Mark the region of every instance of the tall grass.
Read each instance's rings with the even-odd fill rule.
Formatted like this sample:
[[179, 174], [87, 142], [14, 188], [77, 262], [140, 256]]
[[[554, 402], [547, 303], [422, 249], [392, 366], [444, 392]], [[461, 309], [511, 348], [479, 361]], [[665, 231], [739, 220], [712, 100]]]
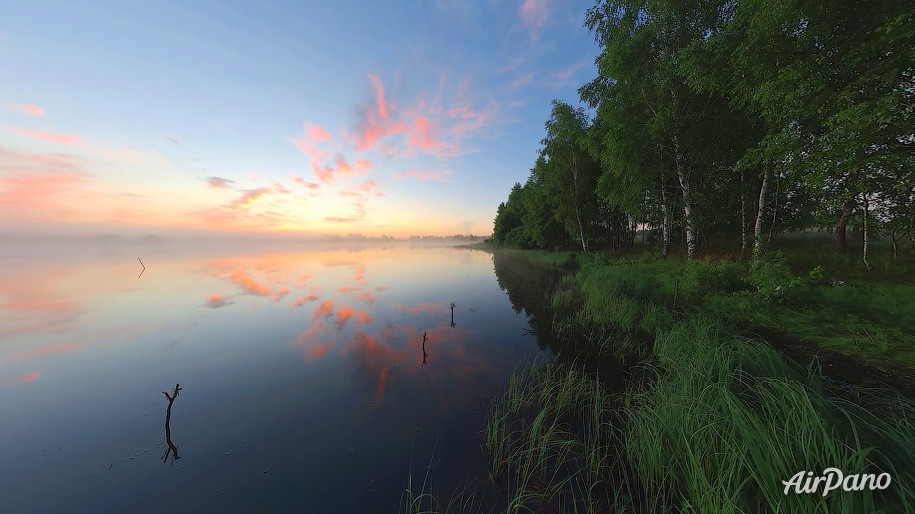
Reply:
[[[853, 402], [833, 399], [824, 393], [817, 374], [793, 369], [766, 343], [739, 336], [712, 317], [697, 315], [661, 335], [655, 345], [657, 379], [651, 388], [629, 395], [626, 404], [626, 455], [643, 490], [657, 492], [646, 496], [650, 511], [674, 509], [684, 512], [911, 512], [915, 505], [915, 473], [909, 460], [900, 456], [915, 453], [915, 409], [905, 401], [894, 401], [895, 417], [885, 418]], [[847, 473], [870, 473], [891, 472], [894, 487], [885, 491], [834, 492], [828, 497], [811, 494], [784, 494], [782, 482], [800, 471], [812, 471], [818, 475], [827, 467], [836, 467]]]
[[[915, 472], [907, 456], [915, 454], [915, 408], [906, 401], [865, 393], [869, 405], [831, 397], [821, 384], [817, 370], [795, 369], [766, 343], [739, 335], [724, 319], [695, 312], [660, 332], [653, 345], [653, 362], [647, 365], [654, 379], [615, 398], [596, 375], [589, 375], [574, 363], [539, 364], [513, 374], [503, 395], [491, 408], [483, 436], [493, 478], [508, 498], [508, 512], [531, 512], [549, 508], [561, 512], [647, 511], [652, 512], [909, 512], [915, 509]], [[818, 473], [831, 466], [850, 474], [890, 472], [893, 486], [885, 491], [833, 491], [830, 496], [783, 493], [783, 482], [802, 470]]]

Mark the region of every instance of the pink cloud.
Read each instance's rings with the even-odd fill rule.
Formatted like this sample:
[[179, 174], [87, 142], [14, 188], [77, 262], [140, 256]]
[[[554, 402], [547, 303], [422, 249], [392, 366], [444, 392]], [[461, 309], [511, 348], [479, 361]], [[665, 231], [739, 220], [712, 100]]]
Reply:
[[293, 181], [304, 187], [314, 190], [320, 187], [319, 183], [309, 182], [305, 180], [300, 177], [293, 177]]
[[465, 79], [454, 85], [453, 106], [446, 108], [442, 106], [443, 90], [448, 83], [444, 79], [440, 81], [439, 88], [431, 98], [425, 93], [418, 98], [410, 108], [395, 110], [383, 95], [383, 83], [373, 74], [370, 78], [376, 91], [376, 108], [364, 108], [356, 126], [351, 132], [355, 135], [356, 150], [362, 152], [379, 145], [384, 154], [390, 157], [404, 156], [409, 157], [422, 153], [442, 158], [453, 157], [472, 151], [464, 142], [496, 116], [499, 107], [492, 103], [484, 109], [472, 109], [467, 97], [472, 90], [469, 81]]
[[66, 343], [57, 343], [29, 350], [25, 350], [14, 354], [9, 358], [12, 360], [19, 360], [35, 358], [66, 353], [70, 353], [78, 351], [81, 347], [73, 343], [64, 342]]
[[267, 188], [257, 188], [259, 189], [248, 190], [244, 190], [240, 196], [229, 204], [228, 207], [233, 209], [249, 207], [262, 197], [271, 193], [271, 189]]
[[376, 191], [379, 186], [374, 179], [369, 179], [353, 185], [346, 189], [339, 192], [338, 194], [342, 196], [347, 196], [366, 197], [370, 195], [380, 196], [384, 196], [384, 194]]
[[410, 178], [422, 181], [434, 181], [447, 182], [450, 175], [450, 171], [439, 171], [431, 170], [427, 171], [413, 170], [412, 171], [400, 173], [393, 177], [398, 180]]
[[275, 301], [279, 301], [290, 293], [289, 289], [285, 287], [282, 287], [274, 293], [271, 298]]
[[374, 74], [368, 74], [369, 79], [372, 81], [376, 94], [377, 100], [378, 112], [382, 119], [388, 120], [388, 115], [383, 85], [381, 81]]
[[293, 302], [293, 306], [300, 307], [307, 303], [312, 301], [316, 301], [319, 297], [315, 294], [310, 294], [310, 295], [298, 298]]
[[434, 304], [423, 302], [412, 307], [401, 305], [396, 306], [400, 310], [410, 312], [415, 314], [422, 313], [430, 313], [443, 312], [447, 311], [447, 306], [443, 304]]
[[37, 381], [41, 378], [41, 372], [33, 371], [22, 375], [17, 378], [17, 382], [25, 384], [25, 383], [29, 383]]
[[313, 320], [316, 320], [321, 317], [326, 317], [331, 315], [333, 311], [334, 301], [332, 300], [326, 300], [317, 308], [315, 310], [313, 314]]
[[326, 167], [313, 167], [314, 175], [321, 181], [327, 183], [333, 183], [339, 178], [347, 178], [353, 175], [361, 175], [373, 167], [373, 163], [366, 160], [356, 160], [351, 166], [343, 157], [338, 157], [334, 167], [324, 166]]
[[69, 145], [78, 142], [81, 138], [75, 135], [48, 132], [28, 129], [17, 128], [15, 131], [20, 134], [27, 137], [60, 144]]
[[305, 129], [305, 133], [310, 140], [315, 143], [323, 141], [330, 142], [331, 138], [327, 132], [321, 127], [315, 124], [308, 122], [304, 124]]
[[217, 308], [221, 308], [231, 304], [232, 302], [228, 301], [224, 295], [217, 293], [215, 293], [208, 296], [205, 305], [208, 308], [214, 309]]
[[292, 137], [292, 142], [299, 150], [310, 158], [313, 166], [318, 165], [326, 158], [326, 152], [320, 149], [318, 145], [322, 143], [330, 143], [331, 139], [327, 132], [319, 126], [310, 122], [304, 122], [304, 137]]
[[241, 287], [246, 293], [264, 296], [268, 296], [273, 292], [270, 288], [256, 281], [243, 271], [236, 271], [228, 275], [228, 278]]
[[339, 328], [345, 326], [349, 319], [354, 318], [355, 323], [364, 324], [372, 322], [374, 318], [362, 310], [356, 310], [344, 305], [337, 309], [335, 313], [336, 315], [336, 323]]
[[38, 106], [26, 104], [20, 106], [20, 110], [32, 116], [36, 117], [40, 117], [44, 115], [44, 109]]
[[536, 41], [539, 37], [539, 33], [549, 18], [549, 14], [547, 4], [548, 0], [524, 0], [519, 10], [519, 14], [522, 22], [528, 30], [531, 41]]
[[210, 188], [219, 189], [227, 189], [232, 186], [229, 185], [234, 183], [234, 181], [220, 177], [214, 176], [204, 178]]

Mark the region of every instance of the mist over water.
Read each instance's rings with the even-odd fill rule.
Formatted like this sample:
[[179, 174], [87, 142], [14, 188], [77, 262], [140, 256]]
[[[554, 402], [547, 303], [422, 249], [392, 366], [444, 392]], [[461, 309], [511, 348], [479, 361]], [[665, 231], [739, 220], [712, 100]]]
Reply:
[[[11, 512], [82, 511], [219, 511], [390, 512], [396, 509], [412, 466], [414, 477], [431, 465], [434, 489], [443, 493], [487, 472], [478, 440], [486, 405], [516, 365], [539, 355], [549, 358], [529, 330], [528, 314], [542, 300], [526, 294], [530, 274], [506, 273], [518, 267], [503, 256], [464, 248], [410, 244], [372, 245], [61, 245], [47, 244], [0, 249], [0, 408], [5, 416], [1, 426], [0, 491]], [[172, 399], [166, 439], [166, 408]]]

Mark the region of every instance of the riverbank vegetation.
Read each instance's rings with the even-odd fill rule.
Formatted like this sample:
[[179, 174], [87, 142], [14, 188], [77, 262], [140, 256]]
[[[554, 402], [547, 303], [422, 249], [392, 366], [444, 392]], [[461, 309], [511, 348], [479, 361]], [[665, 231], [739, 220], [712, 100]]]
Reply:
[[[586, 108], [554, 101], [541, 148], [525, 184], [517, 183], [498, 209], [489, 246], [527, 249], [533, 261], [576, 269], [550, 291], [552, 320], [533, 320], [552, 331], [555, 360], [517, 371], [491, 407], [481, 442], [490, 464], [491, 484], [504, 499], [507, 512], [912, 512], [915, 508], [915, 413], [912, 373], [915, 368], [915, 132], [915, 11], [905, 3], [806, 0], [713, 2], [598, 0], [584, 18], [600, 47], [596, 78], [578, 90]], [[836, 490], [829, 495], [787, 492], [784, 483], [803, 470], [819, 477], [829, 467], [850, 474], [890, 474], [893, 482], [885, 489]]]

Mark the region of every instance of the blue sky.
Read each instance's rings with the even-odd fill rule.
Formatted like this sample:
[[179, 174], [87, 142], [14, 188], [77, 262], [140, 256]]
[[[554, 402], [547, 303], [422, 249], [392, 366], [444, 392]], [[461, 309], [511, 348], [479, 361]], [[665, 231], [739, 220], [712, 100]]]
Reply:
[[534, 160], [553, 98], [577, 103], [577, 88], [594, 76], [595, 43], [581, 22], [589, 3], [552, 0], [497, 1], [311, 2], [58, 2], [31, 0], [8, 4], [0, 23], [0, 158], [0, 231], [165, 233], [183, 231], [409, 234], [490, 233], [496, 208], [515, 181], [524, 181]]

